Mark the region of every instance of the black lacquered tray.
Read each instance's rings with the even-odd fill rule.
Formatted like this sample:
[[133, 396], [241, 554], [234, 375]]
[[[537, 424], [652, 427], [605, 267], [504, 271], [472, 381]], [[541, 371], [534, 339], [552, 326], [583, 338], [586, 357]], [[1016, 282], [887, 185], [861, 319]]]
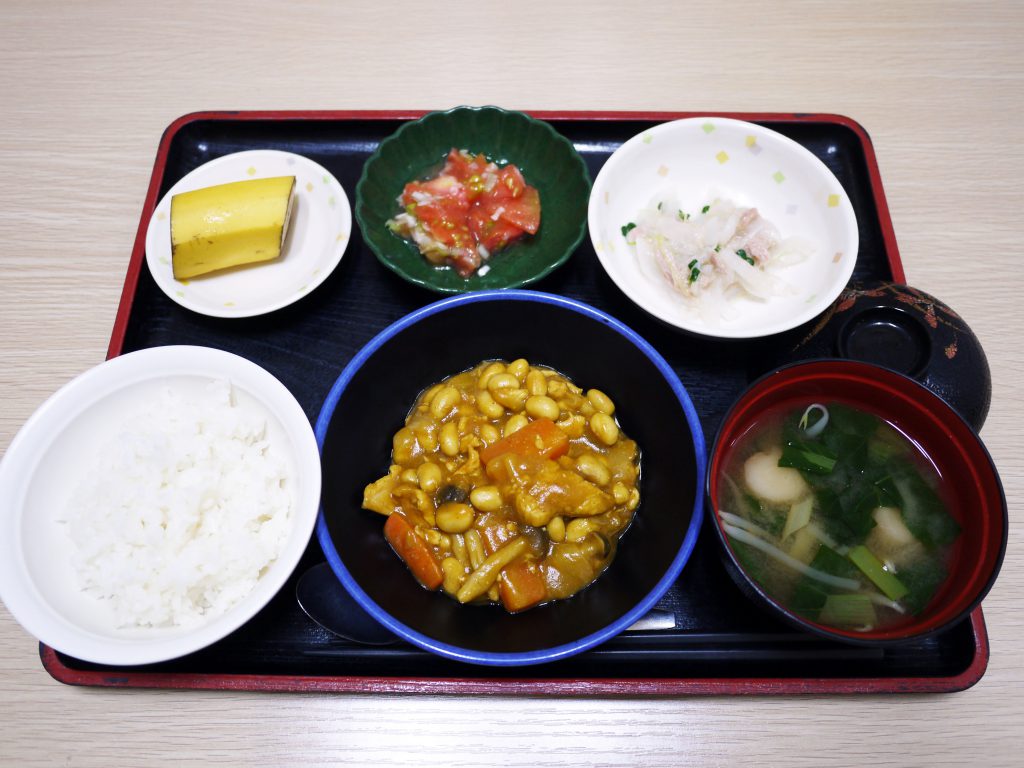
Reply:
[[[261, 613], [233, 634], [205, 650], [172, 662], [138, 668], [115, 668], [84, 663], [41, 646], [43, 665], [56, 679], [69, 684], [128, 687], [219, 688], [256, 690], [401, 691], [464, 693], [594, 693], [631, 694], [952, 691], [968, 687], [982, 677], [988, 662], [988, 645], [981, 610], [942, 634], [911, 644], [880, 650], [836, 644], [794, 631], [762, 613], [739, 593], [722, 567], [713, 533], [706, 527], [690, 562], [658, 607], [675, 615], [675, 629], [627, 633], [585, 654], [547, 665], [502, 669], [460, 664], [403, 644], [384, 647], [359, 646], [335, 637], [308, 620], [295, 601], [294, 586], [299, 574], [324, 558], [314, 538], [293, 578]], [[340, 266], [319, 288], [295, 304], [265, 316], [246, 319], [218, 319], [196, 314], [175, 304], [158, 289], [145, 265], [145, 230], [157, 202], [176, 181], [196, 167], [221, 155], [249, 149], [280, 149], [307, 156], [332, 172], [352, 199], [363, 164], [380, 141], [417, 113], [348, 112], [276, 113], [205, 113], [185, 116], [169, 127], [161, 142], [111, 340], [109, 356], [153, 346], [194, 343], [238, 353], [266, 368], [292, 391], [313, 423], [328, 391], [347, 362], [371, 338], [394, 320], [438, 298], [381, 267], [355, 230]], [[684, 336], [654, 321], [625, 298], [603, 272], [589, 242], [583, 242], [564, 267], [529, 287], [582, 300], [614, 315], [652, 343], [671, 364], [690, 393], [710, 446], [721, 419], [737, 394], [803, 338], [808, 327], [766, 341], [721, 343]], [[799, 142], [823, 161], [841, 182], [856, 212], [861, 237], [854, 281], [905, 280], [873, 152], [867, 134], [853, 121], [836, 115], [728, 114], [768, 126]], [[680, 113], [535, 113], [574, 142], [594, 177], [608, 156], [625, 140], [656, 123], [695, 115]]]

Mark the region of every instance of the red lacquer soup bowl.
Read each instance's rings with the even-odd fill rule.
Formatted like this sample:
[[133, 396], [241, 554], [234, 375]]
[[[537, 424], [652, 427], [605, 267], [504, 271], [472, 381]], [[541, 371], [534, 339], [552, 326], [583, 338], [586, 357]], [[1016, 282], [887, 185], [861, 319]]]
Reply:
[[[836, 640], [869, 645], [885, 645], [917, 639], [940, 631], [960, 621], [977, 606], [995, 582], [1006, 549], [1008, 518], [1005, 497], [994, 463], [977, 434], [956, 411], [936, 394], [904, 375], [876, 365], [846, 360], [819, 360], [784, 367], [752, 383], [725, 416], [713, 446], [708, 474], [708, 494], [714, 527], [723, 547], [726, 568], [743, 593], [772, 613], [804, 629]], [[776, 545], [770, 560], [785, 563], [778, 553], [786, 551], [782, 544], [788, 528], [772, 540], [762, 522], [741, 519], [722, 509], [741, 497], [743, 483], [751, 479], [741, 461], [750, 449], [743, 446], [770, 414], [797, 413], [814, 403], [837, 404], [876, 416], [904, 435], [939, 476], [935, 490], [960, 530], [943, 557], [946, 571], [929, 599], [918, 604], [916, 612], [895, 600], [903, 613], [891, 612], [893, 621], [842, 625], [821, 620], [825, 610], [815, 613], [795, 603], [797, 590], [769, 586], [767, 569], [762, 583], [747, 571], [753, 561], [738, 553], [772, 549], [751, 538], [760, 538]], [[834, 543], [822, 524], [807, 530], [836, 547], [845, 560], [855, 560], [857, 542]], [[844, 576], [854, 576], [866, 586], [861, 592], [872, 592], [872, 579], [846, 562]], [[886, 560], [883, 569], [901, 578], [899, 568]], [[881, 606], [889, 597], [875, 593], [871, 599]], [[815, 576], [797, 571], [816, 586]], [[815, 514], [820, 513], [820, 499], [815, 496]], [[737, 482], [735, 467], [743, 467]], [[761, 510], [755, 498], [751, 510]]]

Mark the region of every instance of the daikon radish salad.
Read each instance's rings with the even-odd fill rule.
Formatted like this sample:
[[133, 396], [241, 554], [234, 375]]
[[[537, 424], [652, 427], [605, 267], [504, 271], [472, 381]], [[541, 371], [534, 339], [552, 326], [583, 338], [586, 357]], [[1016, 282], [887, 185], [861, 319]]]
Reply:
[[870, 632], [900, 625], [925, 609], [945, 580], [961, 529], [948, 512], [943, 481], [927, 456], [896, 428], [876, 416], [840, 403], [813, 403], [804, 408], [772, 409], [740, 439], [725, 461], [720, 493], [719, 517], [733, 551], [748, 575], [785, 608], [812, 622], [847, 631]]
[[799, 285], [786, 281], [785, 268], [803, 261], [815, 251], [812, 243], [795, 238], [783, 239], [776, 227], [753, 208], [739, 206], [730, 200], [717, 198], [706, 203], [696, 212], [683, 210], [674, 194], [667, 193], [639, 212], [635, 221], [623, 225], [623, 234], [628, 244], [634, 246], [639, 270], [652, 280], [662, 278], [668, 281], [683, 303], [698, 313], [710, 324], [736, 319], [742, 312], [742, 306], [736, 299], [768, 301], [776, 297], [800, 295]]
[[786, 136], [787, 125], [779, 122], [777, 131], [759, 124], [713, 116], [673, 120], [646, 128], [616, 149], [597, 174], [589, 200], [588, 225], [596, 257], [612, 281], [631, 301], [662, 322], [692, 334], [714, 338], [741, 339], [760, 338], [782, 333], [808, 322], [827, 310], [848, 284], [859, 254], [858, 222], [844, 184], [812, 151]]

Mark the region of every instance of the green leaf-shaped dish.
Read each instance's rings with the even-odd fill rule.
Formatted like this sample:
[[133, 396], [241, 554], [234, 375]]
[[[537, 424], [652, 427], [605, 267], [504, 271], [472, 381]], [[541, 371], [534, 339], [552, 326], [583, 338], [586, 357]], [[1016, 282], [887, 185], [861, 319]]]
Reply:
[[[402, 126], [395, 134], [384, 140], [365, 165], [356, 189], [355, 216], [364, 240], [383, 265], [411, 282], [443, 294], [518, 287], [537, 281], [565, 262], [585, 235], [591, 182], [585, 163], [571, 143], [548, 124], [522, 113], [487, 106], [483, 107], [460, 107], [444, 112], [435, 112]], [[397, 200], [407, 182], [428, 177], [439, 170], [452, 147], [483, 154], [500, 165], [515, 163], [528, 183], [538, 189], [541, 201], [541, 224], [538, 232], [493, 255], [486, 263], [490, 269], [463, 279], [453, 268], [432, 266], [414, 245], [388, 230], [386, 222], [401, 211]]]

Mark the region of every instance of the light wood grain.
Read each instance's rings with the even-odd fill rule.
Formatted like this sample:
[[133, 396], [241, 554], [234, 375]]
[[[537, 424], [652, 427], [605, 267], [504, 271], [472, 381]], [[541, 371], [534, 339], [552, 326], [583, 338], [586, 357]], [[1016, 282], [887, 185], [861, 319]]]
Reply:
[[1002, 577], [984, 605], [992, 647], [991, 666], [977, 687], [956, 695], [878, 697], [612, 699], [595, 697], [540, 699], [235, 694], [77, 689], [57, 684], [39, 666], [36, 643], [0, 608], [0, 765], [161, 765], [180, 762], [219, 765], [725, 765], [1019, 765], [1024, 743], [1024, 639], [1019, 596], [1024, 588], [1020, 503], [1024, 497], [1024, 359], [1020, 340], [1021, 256], [1019, 216], [1024, 165], [1020, 142], [1024, 80], [1024, 5], [1014, 2], [942, 3], [893, 2], [705, 3], [646, 2], [292, 3], [261, 6], [236, 1], [161, 3], [42, 3], [6, 0], [0, 7], [0, 359], [0, 451], [50, 392], [104, 357], [156, 147], [164, 126], [183, 113], [206, 108], [443, 108], [462, 103], [495, 103], [521, 109], [626, 109], [836, 112], [858, 119], [873, 137], [908, 280], [952, 305], [977, 332], [988, 354], [994, 380], [993, 408], [982, 434], [1001, 472], [1010, 508], [1011, 538]]

